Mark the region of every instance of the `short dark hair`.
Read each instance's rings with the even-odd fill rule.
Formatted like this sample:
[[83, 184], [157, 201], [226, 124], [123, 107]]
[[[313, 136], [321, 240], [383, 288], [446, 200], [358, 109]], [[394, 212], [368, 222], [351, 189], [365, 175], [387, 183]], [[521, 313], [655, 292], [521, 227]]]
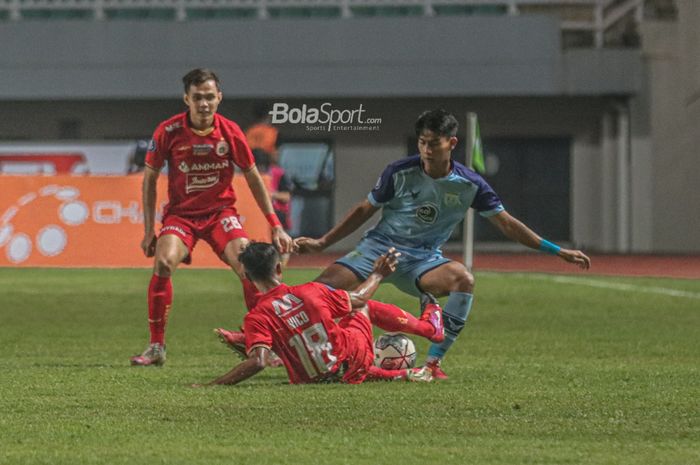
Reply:
[[220, 90], [220, 83], [219, 79], [215, 73], [211, 70], [206, 68], [197, 68], [188, 72], [182, 79], [184, 86], [185, 94], [189, 91], [190, 86], [195, 85], [200, 85], [205, 82], [209, 80], [213, 80], [216, 84], [217, 89]]
[[239, 256], [239, 260], [250, 279], [260, 281], [272, 278], [275, 274], [275, 269], [280, 260], [280, 256], [277, 250], [272, 244], [263, 242], [251, 242], [243, 251]]
[[428, 130], [441, 137], [453, 137], [457, 135], [458, 125], [457, 119], [453, 115], [442, 109], [436, 109], [423, 112], [418, 118], [415, 125], [416, 136], [419, 138], [423, 131]]

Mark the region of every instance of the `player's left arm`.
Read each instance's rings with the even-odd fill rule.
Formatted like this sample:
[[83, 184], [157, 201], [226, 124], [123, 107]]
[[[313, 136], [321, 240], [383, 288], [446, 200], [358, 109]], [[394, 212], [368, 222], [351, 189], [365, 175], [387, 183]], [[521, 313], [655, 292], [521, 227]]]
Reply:
[[284, 230], [275, 213], [272, 205], [271, 198], [264, 181], [256, 166], [252, 165], [248, 170], [244, 171], [244, 176], [249, 187], [260, 209], [267, 219], [272, 229], [272, 242], [281, 253], [287, 253], [291, 251], [292, 241], [290, 237]]
[[591, 263], [590, 258], [579, 250], [575, 250], [562, 248], [546, 240], [541, 237], [520, 221], [504, 210], [494, 215], [488, 217], [491, 223], [495, 225], [505, 236], [530, 248], [550, 253], [558, 256], [566, 261], [577, 265], [583, 269], [588, 269]]
[[270, 350], [267, 347], [259, 346], [253, 348], [249, 353], [248, 358], [233, 368], [232, 370], [218, 378], [204, 385], [192, 385], [196, 387], [218, 385], [234, 385], [252, 377], [261, 371], [266, 367]]

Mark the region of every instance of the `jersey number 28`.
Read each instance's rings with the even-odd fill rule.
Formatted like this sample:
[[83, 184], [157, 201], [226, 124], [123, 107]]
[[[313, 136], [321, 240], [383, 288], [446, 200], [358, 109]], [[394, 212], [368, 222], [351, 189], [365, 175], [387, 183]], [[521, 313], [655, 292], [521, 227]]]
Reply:
[[242, 227], [237, 217], [233, 216], [229, 216], [222, 219], [221, 221], [222, 227], [223, 225], [224, 232], [229, 232], [234, 229], [242, 229]]

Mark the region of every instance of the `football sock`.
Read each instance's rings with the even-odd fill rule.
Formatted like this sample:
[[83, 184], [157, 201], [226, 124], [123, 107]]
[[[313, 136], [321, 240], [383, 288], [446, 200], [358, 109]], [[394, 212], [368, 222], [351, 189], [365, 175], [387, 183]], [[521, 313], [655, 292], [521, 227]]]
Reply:
[[151, 279], [148, 290], [148, 300], [149, 326], [151, 338], [149, 342], [164, 344], [164, 336], [169, 312], [171, 307], [173, 294], [172, 289], [172, 285], [170, 277], [161, 277], [154, 274]]
[[443, 317], [445, 332], [445, 338], [443, 342], [438, 344], [432, 344], [428, 352], [428, 361], [436, 359], [442, 359], [454, 342], [464, 327], [471, 309], [474, 296], [470, 293], [460, 292], [450, 292], [447, 302], [443, 310]]
[[420, 320], [397, 306], [372, 300], [366, 302], [369, 311], [370, 320], [373, 324], [386, 331], [393, 332], [401, 332], [413, 334], [428, 338], [432, 337], [435, 332], [434, 328], [428, 321]]
[[386, 369], [378, 367], [373, 365], [369, 367], [368, 372], [368, 376], [369, 380], [389, 380], [404, 379], [406, 376], [406, 369], [392, 370]]
[[254, 308], [259, 298], [262, 294], [253, 283], [253, 282], [245, 278], [241, 279], [245, 301], [248, 311]]

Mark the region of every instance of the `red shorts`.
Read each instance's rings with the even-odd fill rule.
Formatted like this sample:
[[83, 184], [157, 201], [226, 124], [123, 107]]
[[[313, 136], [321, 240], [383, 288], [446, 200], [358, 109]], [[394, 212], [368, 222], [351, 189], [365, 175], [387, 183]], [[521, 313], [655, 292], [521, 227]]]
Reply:
[[346, 360], [347, 366], [342, 379], [344, 383], [355, 384], [363, 383], [368, 374], [369, 368], [373, 365], [374, 359], [372, 326], [368, 317], [361, 313], [357, 313], [346, 317], [340, 320], [339, 324], [348, 335], [347, 342], [348, 356]]
[[222, 256], [227, 243], [235, 239], [248, 237], [241, 225], [235, 208], [229, 207], [208, 215], [189, 217], [173, 215], [169, 215], [163, 218], [162, 227], [159, 233], [159, 237], [164, 235], [171, 234], [181, 239], [188, 249], [190, 256], [198, 240], [203, 238], [218, 256]]

